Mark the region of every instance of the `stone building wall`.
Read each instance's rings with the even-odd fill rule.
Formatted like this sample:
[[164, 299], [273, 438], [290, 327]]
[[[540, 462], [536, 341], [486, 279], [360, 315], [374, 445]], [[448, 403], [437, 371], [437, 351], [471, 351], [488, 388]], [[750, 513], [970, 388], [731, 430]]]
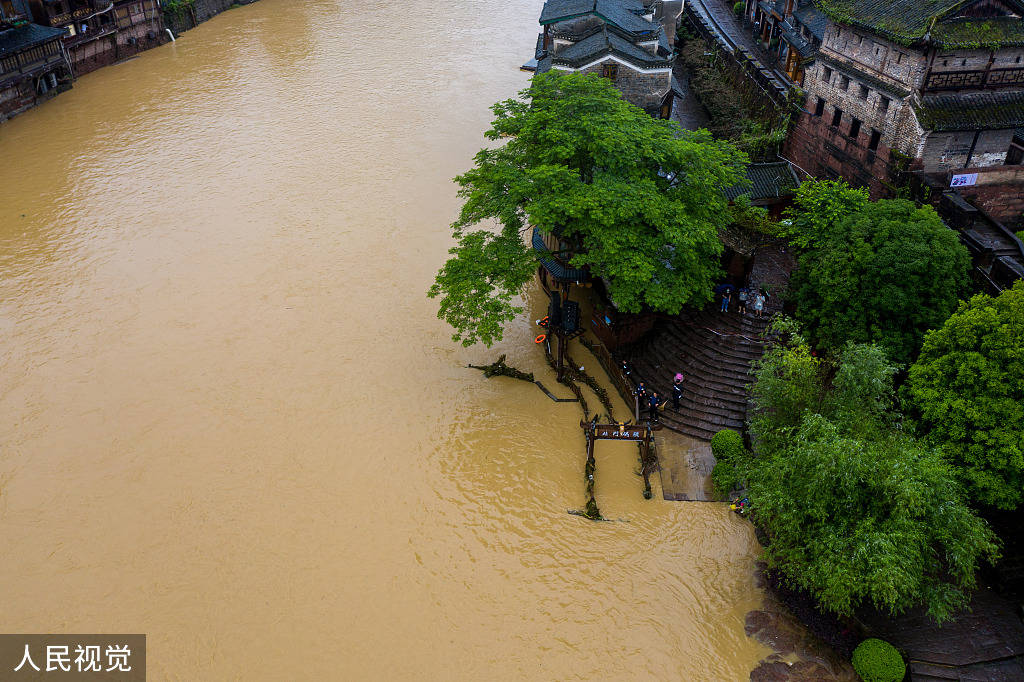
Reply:
[[601, 75], [604, 64], [618, 64], [617, 76], [614, 82], [626, 100], [648, 111], [659, 108], [671, 88], [671, 71], [667, 69], [648, 71], [638, 71], [633, 67], [609, 58], [601, 62], [580, 70], [581, 73]]
[[191, 9], [187, 8], [179, 13], [165, 12], [164, 17], [165, 25], [176, 35], [188, 30], [237, 4], [235, 0], [194, 0]]
[[975, 168], [1002, 165], [1005, 161], [1013, 134], [1013, 130], [988, 130], [986, 131], [960, 131], [929, 134], [924, 141], [922, 155], [923, 167], [929, 172], [961, 171], [969, 166]]

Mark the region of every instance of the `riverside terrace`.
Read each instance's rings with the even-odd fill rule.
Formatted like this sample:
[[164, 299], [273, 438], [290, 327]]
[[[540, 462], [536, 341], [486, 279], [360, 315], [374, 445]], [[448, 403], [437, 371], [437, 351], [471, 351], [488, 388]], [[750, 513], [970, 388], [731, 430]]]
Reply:
[[547, 0], [539, 18], [544, 31], [538, 36], [534, 59], [524, 65], [523, 69], [542, 73], [553, 69], [598, 74], [613, 81], [627, 100], [655, 116], [666, 119], [670, 116], [677, 87], [673, 87], [674, 42], [682, 7], [680, 0], [656, 0], [645, 2], [638, 0]]

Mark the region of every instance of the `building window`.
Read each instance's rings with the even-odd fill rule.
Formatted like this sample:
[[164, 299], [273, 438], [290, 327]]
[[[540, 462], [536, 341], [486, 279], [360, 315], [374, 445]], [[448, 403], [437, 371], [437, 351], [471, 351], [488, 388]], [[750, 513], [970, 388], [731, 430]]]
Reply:
[[618, 65], [617, 63], [607, 63], [602, 65], [602, 77], [606, 78], [614, 82], [617, 79]]
[[842, 112], [838, 107], [834, 111], [831, 124], [833, 127], [837, 127], [840, 125], [842, 117]]
[[861, 122], [858, 118], [853, 118], [851, 122], [849, 130], [848, 135], [851, 139], [856, 140], [859, 135], [860, 130], [861, 126]]
[[847, 90], [849, 86], [850, 81], [849, 76], [841, 75], [839, 81], [838, 87], [842, 90]]
[[825, 103], [824, 99], [818, 96], [814, 114], [815, 116], [819, 117], [823, 115]]
[[833, 74], [833, 70], [827, 66], [823, 66], [822, 75], [822, 80], [827, 83], [830, 82]]
[[876, 130], [872, 130], [868, 146], [868, 149], [873, 152], [876, 151], [879, 145], [881, 133]]
[[889, 108], [891, 100], [887, 97], [880, 95], [878, 103], [878, 110], [883, 114], [887, 112]]
[[869, 94], [869, 90], [867, 86], [861, 84], [859, 87], [859, 92], [858, 92], [860, 99], [865, 100], [867, 99]]

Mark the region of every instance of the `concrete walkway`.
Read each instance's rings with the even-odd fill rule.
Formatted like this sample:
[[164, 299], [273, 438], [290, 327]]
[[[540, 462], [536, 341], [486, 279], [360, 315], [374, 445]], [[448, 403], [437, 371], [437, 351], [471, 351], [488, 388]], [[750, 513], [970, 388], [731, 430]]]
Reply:
[[710, 476], [715, 464], [709, 443], [663, 429], [657, 432], [655, 439], [664, 499], [678, 501], [717, 501], [721, 499], [714, 492]]
[[724, 37], [735, 46], [744, 47], [765, 65], [773, 63], [761, 46], [760, 42], [753, 37], [751, 27], [744, 24], [736, 16], [732, 10], [731, 4], [722, 0], [691, 0], [691, 5], [695, 11], [710, 19], [711, 25], [719, 30]]

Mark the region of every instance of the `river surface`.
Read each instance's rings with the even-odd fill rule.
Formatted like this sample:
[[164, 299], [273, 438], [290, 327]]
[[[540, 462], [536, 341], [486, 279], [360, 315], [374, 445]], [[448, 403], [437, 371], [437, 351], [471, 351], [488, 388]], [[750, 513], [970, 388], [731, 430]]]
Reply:
[[597, 452], [597, 499], [610, 523], [593, 523], [565, 512], [583, 506], [584, 449], [577, 404], [551, 402], [534, 385], [503, 378], [488, 380], [465, 363], [491, 362], [499, 353], [556, 387], [532, 338], [542, 302], [534, 291], [501, 347], [465, 349], [455, 344], [424, 294], [450, 246], [449, 224], [460, 205], [450, 178], [467, 168], [491, 117], [488, 106], [527, 84], [517, 67], [532, 54], [540, 1], [375, 2], [265, 0], [221, 15], [167, 45], [80, 79], [74, 89], [0, 127], [0, 573], [3, 632], [145, 632], [152, 680], [632, 679], [743, 680], [767, 650], [743, 634], [743, 615], [762, 603], [752, 575], [757, 548], [748, 526], [719, 505], [642, 499], [634, 446], [601, 442]]

